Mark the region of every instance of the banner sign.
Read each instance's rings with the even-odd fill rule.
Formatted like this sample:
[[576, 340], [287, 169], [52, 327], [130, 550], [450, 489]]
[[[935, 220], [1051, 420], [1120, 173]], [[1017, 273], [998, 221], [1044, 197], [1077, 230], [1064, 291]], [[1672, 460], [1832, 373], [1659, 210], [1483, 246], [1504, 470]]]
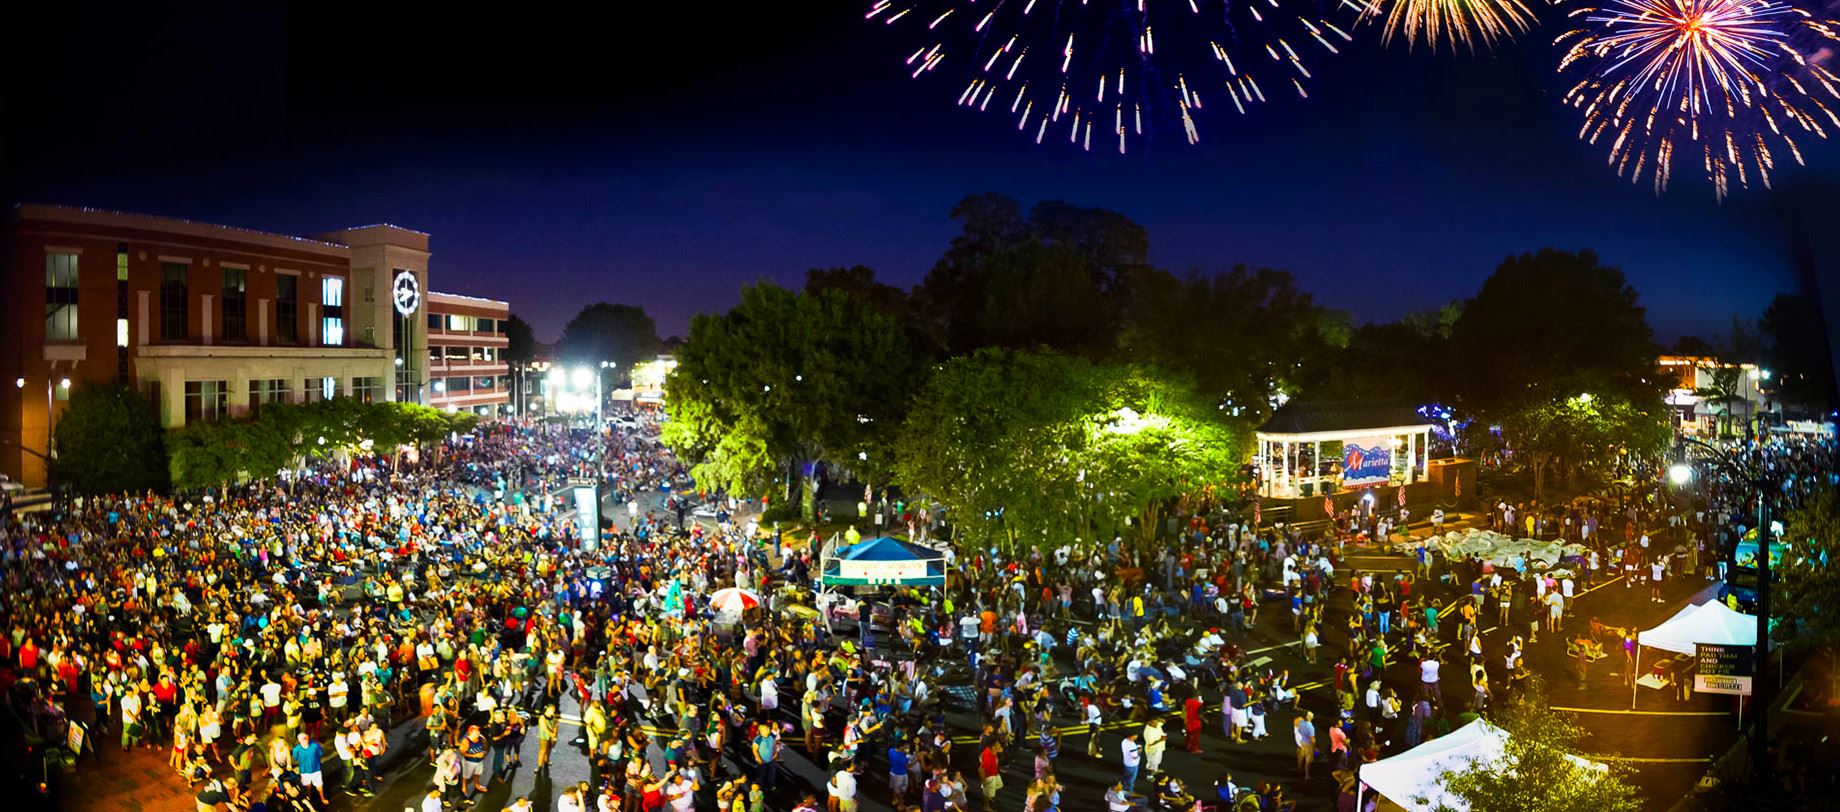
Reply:
[[1698, 643], [1696, 647], [1697, 671], [1694, 681], [1694, 690], [1700, 692], [1747, 696], [1752, 694], [1754, 646], [1734, 646]]
[[891, 583], [906, 579], [926, 578], [927, 574], [927, 560], [897, 561], [869, 561], [839, 560], [837, 577], [857, 579], [872, 579], [879, 583]]
[[[1347, 442], [1343, 448], [1343, 465], [1342, 478], [1344, 486], [1354, 486], [1386, 482], [1390, 479], [1392, 468], [1392, 450], [1386, 438], [1373, 438], [1372, 440]], [[1362, 445], [1369, 441], [1373, 445]]]

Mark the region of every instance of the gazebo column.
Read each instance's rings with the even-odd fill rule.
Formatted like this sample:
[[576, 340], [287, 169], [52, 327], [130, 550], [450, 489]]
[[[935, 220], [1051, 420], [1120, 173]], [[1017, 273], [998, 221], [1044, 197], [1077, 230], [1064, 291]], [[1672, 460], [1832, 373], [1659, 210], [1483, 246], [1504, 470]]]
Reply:
[[1404, 477], [1404, 483], [1409, 485], [1416, 481], [1416, 477], [1418, 442], [1418, 437], [1417, 433], [1407, 434], [1408, 467]]
[[[1316, 490], [1326, 492], [1321, 485], [1322, 470], [1320, 453], [1321, 449], [1321, 440], [1313, 441], [1312, 464], [1310, 475], [1311, 481], [1317, 484]], [[1324, 495], [1322, 492], [1315, 495]]]

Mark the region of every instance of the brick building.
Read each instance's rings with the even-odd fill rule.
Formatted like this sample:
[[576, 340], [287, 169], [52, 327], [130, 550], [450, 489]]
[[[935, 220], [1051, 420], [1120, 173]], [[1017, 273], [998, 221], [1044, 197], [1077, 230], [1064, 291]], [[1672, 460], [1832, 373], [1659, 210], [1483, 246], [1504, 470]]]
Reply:
[[430, 385], [429, 404], [441, 408], [493, 416], [507, 414], [513, 388], [507, 358], [508, 339], [503, 324], [510, 316], [508, 302], [436, 292], [429, 295], [427, 306], [427, 331]]
[[146, 394], [167, 427], [247, 413], [268, 401], [301, 402], [332, 397], [429, 402], [429, 234], [389, 225], [364, 226], [306, 238], [156, 216], [41, 204], [21, 204], [10, 212], [0, 336], [0, 384], [0, 425], [0, 472], [29, 485], [42, 485], [56, 419], [74, 387], [86, 381], [126, 380]]

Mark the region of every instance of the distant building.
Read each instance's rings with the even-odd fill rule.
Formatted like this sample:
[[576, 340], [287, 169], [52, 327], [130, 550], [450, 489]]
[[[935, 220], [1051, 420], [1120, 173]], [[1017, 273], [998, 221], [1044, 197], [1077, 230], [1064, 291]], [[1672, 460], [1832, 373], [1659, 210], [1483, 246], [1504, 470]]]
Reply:
[[428, 404], [435, 407], [490, 416], [509, 415], [513, 386], [506, 354], [508, 339], [502, 326], [509, 318], [509, 304], [501, 301], [436, 292], [429, 295], [427, 308], [430, 390]]
[[[307, 238], [158, 216], [52, 205], [21, 204], [10, 213], [0, 336], [0, 385], [0, 419], [0, 472], [29, 485], [43, 485], [55, 422], [73, 388], [85, 381], [125, 380], [146, 394], [166, 426], [246, 414], [270, 402], [301, 402], [334, 397], [429, 403], [429, 234], [390, 225], [363, 226]], [[444, 342], [464, 337], [467, 347], [504, 346], [503, 334], [484, 335], [476, 329], [441, 331]], [[505, 303], [446, 297], [456, 315], [505, 312]], [[469, 377], [498, 376], [491, 363], [465, 369]], [[500, 331], [498, 317], [487, 315], [488, 326]], [[485, 398], [466, 406], [492, 404]]]
[[1682, 434], [1697, 436], [1719, 436], [1727, 434], [1742, 434], [1747, 423], [1757, 415], [1776, 416], [1780, 414], [1780, 406], [1769, 393], [1771, 373], [1752, 363], [1725, 363], [1714, 357], [1663, 355], [1657, 361], [1658, 368], [1669, 387], [1665, 400], [1672, 410], [1676, 427]]

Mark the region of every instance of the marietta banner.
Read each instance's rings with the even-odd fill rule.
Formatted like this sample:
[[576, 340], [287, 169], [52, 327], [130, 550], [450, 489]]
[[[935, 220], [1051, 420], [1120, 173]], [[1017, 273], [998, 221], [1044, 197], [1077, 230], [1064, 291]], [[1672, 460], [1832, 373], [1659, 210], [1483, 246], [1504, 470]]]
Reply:
[[1343, 467], [1342, 478], [1344, 486], [1353, 486], [1386, 482], [1390, 478], [1392, 467], [1392, 451], [1388, 438], [1370, 438], [1347, 442], [1343, 448]]

